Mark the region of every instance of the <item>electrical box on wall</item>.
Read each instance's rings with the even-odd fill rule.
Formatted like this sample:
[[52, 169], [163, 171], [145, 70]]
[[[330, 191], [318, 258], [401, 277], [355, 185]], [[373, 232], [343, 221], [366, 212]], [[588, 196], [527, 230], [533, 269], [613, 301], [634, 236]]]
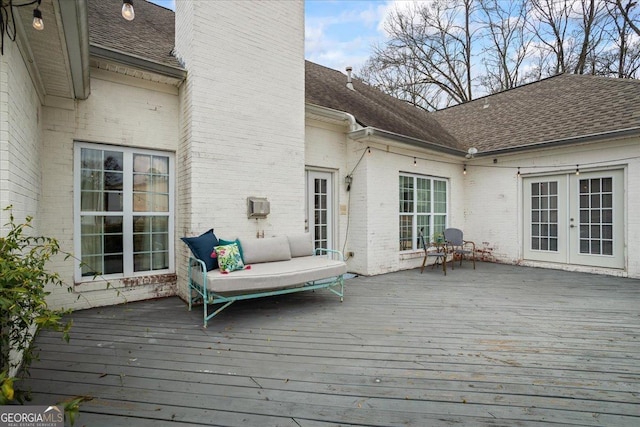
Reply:
[[255, 197], [247, 197], [247, 214], [248, 218], [253, 219], [266, 218], [270, 212], [270, 205], [269, 201], [265, 198]]

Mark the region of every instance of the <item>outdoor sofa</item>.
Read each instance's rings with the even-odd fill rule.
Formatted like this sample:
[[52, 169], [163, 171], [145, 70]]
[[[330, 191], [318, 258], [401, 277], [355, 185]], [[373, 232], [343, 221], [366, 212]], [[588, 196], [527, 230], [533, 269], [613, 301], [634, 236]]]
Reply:
[[[190, 256], [188, 272], [189, 311], [195, 303], [202, 302], [205, 329], [208, 321], [234, 302], [241, 300], [326, 288], [337, 295], [343, 300], [344, 292], [344, 276], [347, 271], [342, 252], [328, 249], [315, 249], [309, 233], [292, 234], [292, 235], [258, 239], [237, 239], [233, 242], [221, 241], [225, 243], [234, 243], [239, 247], [245, 268], [225, 273], [220, 269], [208, 269], [206, 256]], [[224, 304], [209, 314], [209, 304]]]

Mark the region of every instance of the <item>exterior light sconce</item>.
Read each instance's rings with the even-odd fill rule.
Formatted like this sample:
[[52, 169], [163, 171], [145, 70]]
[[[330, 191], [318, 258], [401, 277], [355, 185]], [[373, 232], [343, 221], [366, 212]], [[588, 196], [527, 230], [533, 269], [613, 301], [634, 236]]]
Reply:
[[579, 165], [576, 165], [576, 169], [575, 173], [577, 177], [580, 173], [579, 169]]
[[135, 19], [135, 14], [133, 6], [133, 0], [123, 0], [122, 13], [123, 18], [127, 20], [127, 21], [131, 21]]
[[416, 167], [417, 167], [417, 159], [415, 156], [413, 159], [413, 166]]
[[465, 163], [463, 166], [463, 175], [466, 175], [467, 173], [467, 168]]
[[517, 176], [519, 177], [521, 176], [520, 167], [518, 167], [517, 170]]
[[350, 191], [350, 188], [353, 181], [353, 177], [352, 175], [349, 175], [345, 176], [346, 191]]

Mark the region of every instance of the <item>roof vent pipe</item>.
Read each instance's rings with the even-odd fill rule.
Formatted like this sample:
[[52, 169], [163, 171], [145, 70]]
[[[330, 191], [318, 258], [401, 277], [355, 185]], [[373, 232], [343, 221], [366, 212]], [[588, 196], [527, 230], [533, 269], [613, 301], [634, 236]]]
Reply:
[[346, 83], [347, 88], [351, 90], [355, 90], [353, 85], [352, 82], [351, 71], [352, 73], [352, 68], [351, 66], [347, 66], [346, 68], [347, 76], [347, 85]]

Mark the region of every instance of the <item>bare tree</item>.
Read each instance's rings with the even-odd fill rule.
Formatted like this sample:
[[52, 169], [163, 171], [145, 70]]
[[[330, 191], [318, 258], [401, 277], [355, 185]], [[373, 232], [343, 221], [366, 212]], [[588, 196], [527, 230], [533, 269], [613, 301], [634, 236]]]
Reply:
[[485, 26], [489, 41], [482, 51], [482, 60], [486, 74], [480, 78], [483, 85], [492, 93], [512, 88], [517, 86], [525, 81], [521, 71], [522, 66], [526, 59], [533, 36], [525, 30], [527, 19], [527, 9], [523, 2], [506, 2], [499, 0], [479, 0], [479, 9], [481, 13], [480, 23]]
[[638, 23], [640, 22], [640, 13], [637, 1], [628, 1], [623, 3], [623, 0], [614, 0], [616, 6], [620, 12], [627, 25], [640, 37], [640, 28]]
[[571, 5], [569, 0], [533, 0], [530, 2], [531, 12], [535, 18], [531, 20], [531, 28], [542, 48], [540, 54], [548, 58], [551, 63], [548, 70], [542, 72], [553, 75], [567, 72], [567, 56], [565, 50], [567, 46], [567, 34], [569, 26], [569, 17], [571, 13]]
[[599, 74], [614, 76], [620, 78], [636, 78], [640, 77], [640, 40], [631, 36], [636, 32], [632, 27], [627, 19], [634, 4], [630, 0], [624, 7], [625, 13], [621, 12], [618, 6], [619, 1], [608, 2], [608, 11], [612, 19], [612, 25], [609, 26], [609, 37], [613, 47], [599, 58], [601, 69]]
[[576, 41], [582, 39], [582, 42], [577, 44], [579, 48], [577, 55], [575, 66], [573, 68], [573, 73], [578, 74], [584, 74], [587, 69], [587, 65], [591, 63], [591, 75], [596, 73], [593, 60], [598, 54], [597, 50], [603, 40], [604, 30], [603, 24], [609, 16], [607, 12], [606, 4], [600, 1], [592, 0], [581, 0], [579, 3], [580, 8], [577, 12], [579, 22], [573, 36]]
[[384, 25], [389, 37], [385, 44], [375, 47], [372, 56], [358, 74], [365, 81], [398, 98], [425, 109], [432, 110], [470, 101], [474, 94], [494, 93], [560, 73], [590, 74], [632, 78], [640, 78], [640, 34], [638, 30], [640, 9], [635, 0], [436, 0], [415, 4], [411, 8], [393, 10]]
[[361, 73], [366, 81], [371, 82], [374, 75], [380, 78], [384, 75], [394, 77], [386, 83], [395, 90], [404, 90], [408, 92], [422, 91], [419, 93], [410, 93], [400, 98], [410, 100], [427, 109], [432, 109], [473, 100], [472, 69], [472, 38], [471, 17], [474, 5], [474, 0], [459, 0], [457, 1], [439, 1], [428, 4], [417, 4], [405, 11], [396, 9], [384, 24], [390, 39], [385, 46], [375, 48], [372, 57]]

